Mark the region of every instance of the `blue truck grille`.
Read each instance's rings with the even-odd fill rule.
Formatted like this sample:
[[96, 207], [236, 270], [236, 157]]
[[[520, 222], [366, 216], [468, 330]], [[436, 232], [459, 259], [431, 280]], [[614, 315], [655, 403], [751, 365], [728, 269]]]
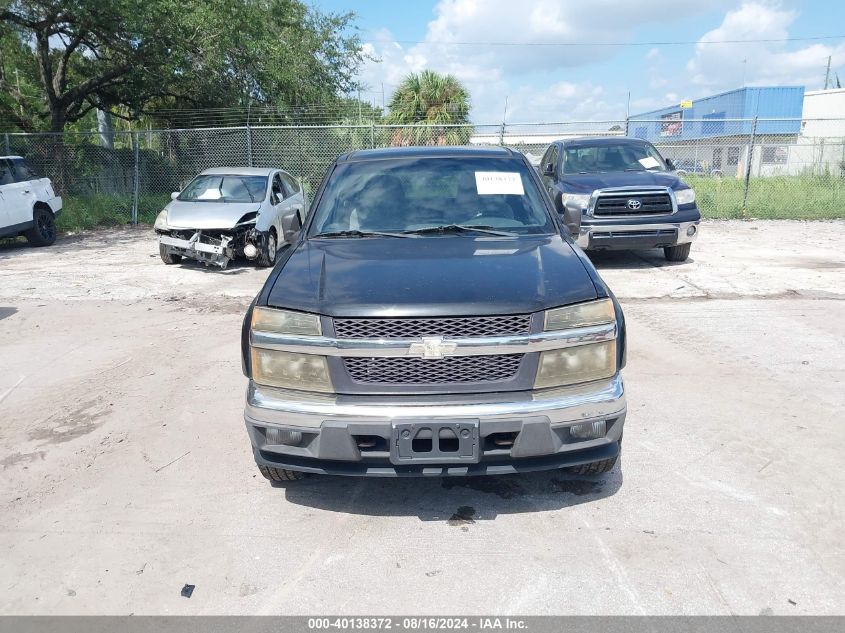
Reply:
[[629, 192], [624, 194], [600, 194], [596, 201], [593, 216], [631, 216], [665, 214], [671, 214], [673, 209], [671, 199], [668, 193], [648, 193], [638, 194]]

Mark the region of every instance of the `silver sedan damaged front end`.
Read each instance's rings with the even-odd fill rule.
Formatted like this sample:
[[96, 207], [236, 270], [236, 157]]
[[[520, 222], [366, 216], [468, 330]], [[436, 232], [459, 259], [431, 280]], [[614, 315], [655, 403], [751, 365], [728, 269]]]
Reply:
[[[258, 213], [254, 211], [244, 214], [229, 228], [183, 228], [169, 223], [168, 212], [164, 209], [155, 221], [155, 231], [158, 236], [160, 253], [163, 258], [169, 256], [190, 259], [225, 269], [231, 260], [241, 256], [249, 260], [256, 260], [267, 238], [267, 232], [258, 230], [256, 225]], [[223, 220], [217, 224], [226, 224]]]
[[198, 261], [225, 269], [230, 261], [238, 256], [243, 256], [250, 260], [254, 260], [258, 256], [261, 240], [265, 239], [255, 227], [256, 218], [254, 212], [252, 218], [241, 222], [231, 229], [172, 229], [161, 227], [156, 223], [156, 229], [162, 254], [174, 255]]

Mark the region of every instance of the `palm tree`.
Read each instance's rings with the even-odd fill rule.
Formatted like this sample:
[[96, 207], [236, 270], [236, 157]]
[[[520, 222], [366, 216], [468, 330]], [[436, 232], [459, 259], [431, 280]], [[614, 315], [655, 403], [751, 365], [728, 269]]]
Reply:
[[418, 74], [413, 73], [407, 76], [393, 94], [389, 103], [389, 112], [386, 123], [406, 126], [415, 124], [415, 128], [397, 129], [392, 138], [394, 145], [431, 145], [462, 144], [467, 142], [472, 131], [469, 125], [469, 94], [465, 87], [451, 74], [442, 75], [430, 70], [425, 70]]

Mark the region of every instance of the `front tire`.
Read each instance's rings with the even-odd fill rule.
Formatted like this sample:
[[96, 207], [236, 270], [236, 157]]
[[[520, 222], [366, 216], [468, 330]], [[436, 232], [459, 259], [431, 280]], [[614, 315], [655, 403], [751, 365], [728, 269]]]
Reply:
[[178, 263], [182, 260], [182, 256], [174, 254], [169, 253], [165, 245], [159, 243], [159, 248], [160, 256], [164, 264], [169, 265], [173, 265]]
[[56, 233], [55, 218], [52, 211], [42, 206], [36, 206], [33, 213], [34, 226], [24, 234], [30, 244], [37, 247], [49, 246], [55, 243], [56, 237]]
[[268, 480], [272, 482], [288, 482], [301, 480], [307, 477], [307, 473], [303, 472], [264, 466], [259, 465], [258, 468], [262, 475]]
[[277, 253], [277, 239], [274, 229], [269, 229], [261, 241], [261, 245], [257, 261], [258, 266], [263, 267], [269, 267], [275, 264]]
[[691, 241], [690, 243], [682, 244], [670, 247], [664, 247], [664, 255], [667, 261], [674, 262], [682, 262], [687, 260], [691, 249]]

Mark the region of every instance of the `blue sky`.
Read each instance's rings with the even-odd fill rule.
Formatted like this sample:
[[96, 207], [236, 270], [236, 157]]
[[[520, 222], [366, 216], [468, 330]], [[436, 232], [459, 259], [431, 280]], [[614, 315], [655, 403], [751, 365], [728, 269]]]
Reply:
[[[832, 67], [845, 83], [845, 38], [820, 40], [701, 44], [708, 40], [777, 40], [845, 34], [845, 3], [778, 0], [524, 0], [452, 0], [403, 2], [383, 0], [312, 0], [312, 4], [325, 11], [355, 11], [362, 40], [375, 60], [365, 63], [360, 78], [368, 87], [361, 97], [380, 105], [382, 83], [387, 98], [404, 75], [427, 68], [455, 74], [470, 90], [473, 105], [472, 118], [477, 123], [500, 123], [508, 98], [508, 122], [526, 122], [610, 119], [624, 117], [629, 90], [632, 114], [746, 85], [804, 85], [808, 90], [822, 88], [828, 55], [833, 57]], [[679, 45], [631, 45], [643, 42], [693, 42]], [[494, 46], [494, 42], [518, 45]]]

